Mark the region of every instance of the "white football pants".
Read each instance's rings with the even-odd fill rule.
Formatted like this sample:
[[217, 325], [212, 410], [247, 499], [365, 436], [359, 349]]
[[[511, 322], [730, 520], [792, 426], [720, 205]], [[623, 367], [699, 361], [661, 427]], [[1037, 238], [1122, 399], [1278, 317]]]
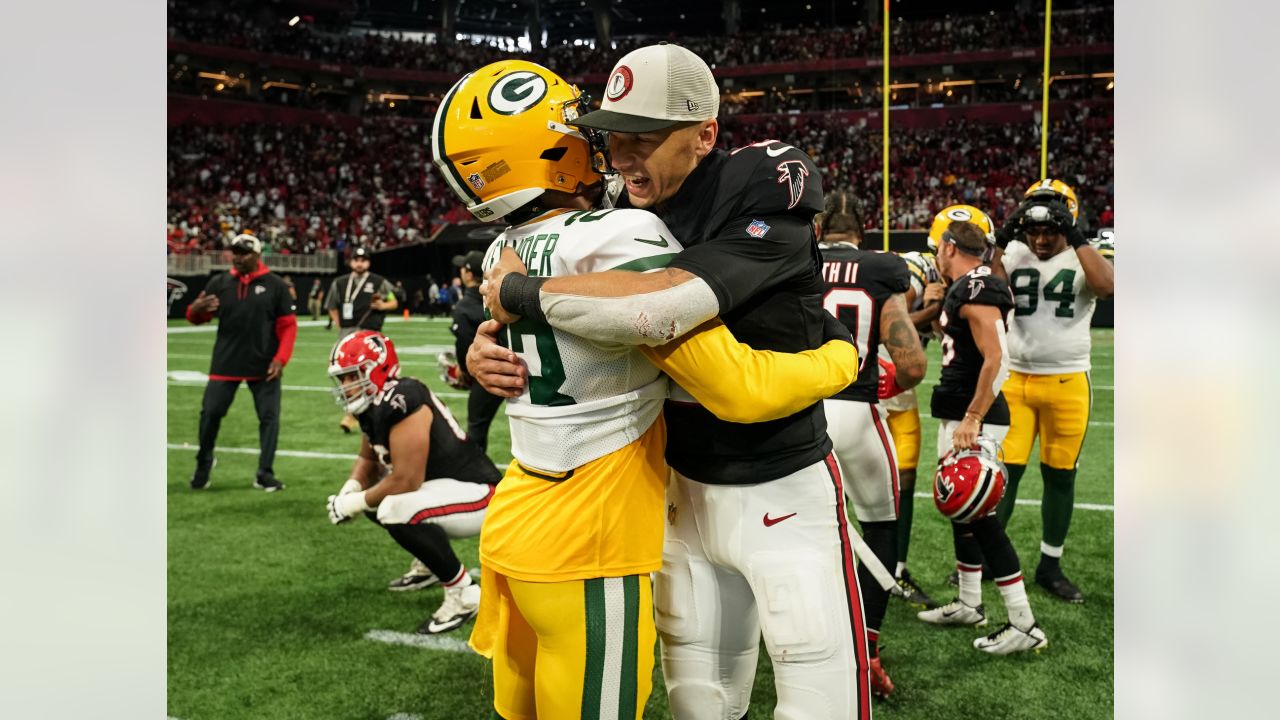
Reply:
[[702, 484], [672, 472], [668, 485], [668, 522], [661, 571], [655, 576], [654, 603], [670, 710], [674, 720], [738, 720], [746, 713], [754, 679], [761, 633], [773, 663], [777, 700], [774, 717], [780, 720], [864, 720], [870, 717], [868, 659], [860, 598], [843, 499], [842, 479], [835, 456], [772, 482], [741, 486]]
[[428, 480], [416, 491], [386, 496], [377, 508], [377, 520], [382, 524], [410, 524], [429, 523], [439, 525], [452, 540], [478, 536], [490, 500], [494, 494], [495, 486], [478, 483], [464, 482], [446, 478]]
[[886, 421], [887, 413], [878, 404], [840, 399], [826, 399], [824, 403], [829, 435], [834, 445], [834, 451], [845, 474], [845, 492], [854, 506], [856, 518], [861, 522], [879, 522], [896, 520], [898, 516], [899, 482], [895, 447]]

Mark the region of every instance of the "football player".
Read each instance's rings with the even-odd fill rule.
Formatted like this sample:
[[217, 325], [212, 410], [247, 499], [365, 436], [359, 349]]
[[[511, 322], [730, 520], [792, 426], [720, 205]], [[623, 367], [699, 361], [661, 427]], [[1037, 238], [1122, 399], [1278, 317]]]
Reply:
[[1010, 407], [1011, 427], [1003, 444], [1004, 458], [1009, 471], [1008, 487], [997, 514], [1006, 527], [1013, 512], [1020, 479], [1024, 476], [1034, 440], [1040, 439], [1039, 461], [1044, 487], [1041, 509], [1043, 529], [1035, 581], [1052, 595], [1070, 603], [1083, 603], [1083, 594], [1065, 575], [1060, 564], [1073, 510], [1075, 478], [1090, 415], [1092, 395], [1089, 376], [1091, 352], [1091, 320], [1097, 299], [1113, 295], [1114, 273], [1102, 250], [1113, 252], [1109, 235], [1096, 247], [1087, 241], [1077, 226], [1078, 208], [1073, 190], [1060, 180], [1045, 180], [1033, 185], [1015, 217], [1019, 218], [1002, 228], [998, 238], [1003, 251], [1000, 260], [1016, 302], [1009, 333], [1010, 377], [1002, 389]]
[[[999, 390], [1007, 375], [1006, 339], [1007, 317], [1014, 303], [1007, 285], [985, 263], [994, 255], [994, 238], [972, 222], [953, 220], [942, 234], [937, 253], [938, 270], [950, 282], [940, 319], [942, 331], [942, 372], [931, 399], [931, 414], [939, 420], [937, 455], [940, 462], [953, 450], [966, 451], [977, 443], [980, 434], [998, 444], [1008, 431], [1009, 409]], [[951, 521], [959, 576], [959, 597], [944, 606], [918, 613], [920, 619], [934, 624], [983, 626], [987, 621], [981, 595], [982, 558], [986, 557], [1008, 612], [1008, 622], [994, 633], [974, 640], [974, 647], [988, 653], [1003, 654], [1044, 648], [1048, 642], [1044, 632], [1036, 623], [1026, 594], [1017, 554], [993, 511], [965, 522]]]
[[445, 588], [444, 604], [418, 627], [421, 634], [434, 634], [455, 629], [476, 615], [481, 592], [451, 548], [449, 540], [476, 536], [501, 475], [491, 460], [461, 430], [445, 405], [418, 379], [400, 376], [397, 354], [391, 340], [376, 331], [360, 330], [338, 341], [331, 352], [328, 370], [338, 403], [357, 418], [362, 434], [361, 446], [350, 477], [337, 494], [327, 498], [330, 522], [343, 523], [364, 514], [388, 531], [392, 538], [426, 567]]
[[[888, 411], [888, 423], [897, 451], [901, 496], [905, 501], [900, 504], [898, 526], [898, 555], [895, 575], [907, 601], [924, 609], [932, 609], [938, 606], [924, 591], [908, 571], [907, 563], [913, 519], [914, 497], [921, 444], [921, 427], [916, 390], [912, 388], [900, 394], [887, 398], [882, 406]], [[935, 255], [942, 236], [952, 221], [966, 221], [974, 223], [985, 233], [992, 233], [995, 227], [984, 211], [970, 205], [952, 205], [941, 210], [934, 218], [927, 237], [930, 252], [909, 252], [902, 255], [911, 274], [911, 286], [907, 293], [910, 318], [920, 334], [922, 345], [926, 345], [933, 336], [933, 324], [939, 316], [946, 287], [936, 267]]]
[[[670, 387], [663, 370], [720, 416], [740, 423], [788, 417], [851, 382], [858, 356], [848, 336], [833, 319], [828, 327], [837, 338], [818, 350], [794, 355], [753, 350], [736, 340], [717, 322], [657, 349], [595, 342], [523, 318], [505, 328], [511, 353], [527, 367], [527, 387], [507, 395], [514, 458], [490, 506], [481, 535], [480, 550], [485, 593], [470, 645], [493, 661], [495, 711], [504, 719], [603, 717], [639, 718], [650, 693], [655, 632], [650, 574], [661, 567], [667, 467], [663, 457], [668, 435], [661, 412]], [[635, 274], [665, 266], [682, 247], [668, 228], [650, 212], [605, 207], [601, 174], [588, 139], [570, 127], [583, 100], [576, 89], [546, 68], [513, 59], [492, 64], [462, 78], [443, 99], [432, 130], [434, 161], [456, 195], [481, 219], [504, 218], [509, 225], [489, 249], [483, 264], [491, 268], [505, 248], [513, 248], [532, 276], [553, 277], [610, 269]]]
[[[927, 364], [920, 338], [908, 315], [907, 293], [911, 291], [911, 272], [896, 254], [860, 250], [863, 225], [856, 198], [846, 189], [826, 194], [826, 210], [815, 218], [823, 261], [821, 275], [826, 289], [822, 305], [852, 332], [858, 351], [860, 365], [856, 382], [824, 401], [828, 430], [841, 468], [849, 479], [844, 490], [852, 503], [866, 543], [887, 569], [898, 561], [897, 542], [900, 502], [894, 442], [886, 427], [885, 413], [877, 398], [894, 396], [914, 387], [923, 379]], [[872, 692], [886, 698], [895, 688], [879, 658], [878, 641], [889, 595], [863, 563], [859, 563], [858, 582], [865, 604], [865, 620]], [[890, 371], [881, 373], [879, 350], [882, 343], [891, 361], [884, 364]], [[907, 505], [913, 501], [910, 495], [903, 497]]]
[[[747, 712], [763, 632], [773, 665], [778, 717], [830, 718], [869, 717], [871, 700], [865, 634], [840, 470], [832, 449], [821, 404], [815, 402], [784, 418], [753, 424], [734, 422], [687, 394], [676, 400], [674, 388], [665, 416], [669, 429], [666, 458], [675, 471], [667, 491], [669, 525], [654, 594], [669, 706], [674, 718], [739, 718]], [[684, 48], [662, 42], [627, 53], [611, 71], [601, 109], [569, 124], [607, 132], [611, 164], [624, 179], [627, 201], [634, 207], [652, 208], [687, 248], [662, 269], [648, 274], [608, 272], [571, 277], [528, 277], [514, 251], [486, 275], [488, 304], [498, 320], [520, 319], [607, 343], [663, 345], [717, 316], [751, 347], [797, 352], [821, 346], [829, 314], [823, 311], [820, 259], [811, 219], [823, 209], [820, 171], [803, 151], [771, 139], [729, 151], [716, 149], [720, 92], [706, 62]], [[502, 388], [520, 382], [520, 367], [503, 360], [503, 352], [472, 344], [467, 365], [480, 380]]]

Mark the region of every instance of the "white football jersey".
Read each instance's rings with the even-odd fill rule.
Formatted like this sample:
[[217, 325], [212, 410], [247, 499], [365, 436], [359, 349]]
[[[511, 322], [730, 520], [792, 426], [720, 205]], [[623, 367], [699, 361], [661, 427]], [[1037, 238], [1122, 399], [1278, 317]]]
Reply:
[[[510, 346], [530, 369], [527, 392], [507, 401], [513, 457], [530, 468], [563, 473], [619, 449], [639, 438], [656, 419], [668, 394], [668, 380], [634, 346], [605, 346], [543, 325], [521, 320], [506, 328]], [[488, 249], [483, 265], [486, 271], [496, 263], [504, 245], [513, 246], [533, 277], [555, 277], [618, 269], [642, 272], [664, 267], [683, 249], [662, 221], [649, 212], [631, 209], [603, 209], [562, 213], [505, 230]]]
[[1097, 299], [1088, 286], [1076, 253], [1070, 248], [1043, 262], [1023, 242], [1012, 242], [1003, 255], [1002, 262], [1009, 277], [1009, 285], [1015, 299], [1015, 310], [1011, 318], [1008, 340], [1011, 369], [1028, 374], [1062, 374], [1088, 371], [1090, 367], [1091, 341], [1090, 326]]
[[911, 276], [910, 285], [915, 292], [915, 297], [912, 305], [908, 308], [909, 312], [916, 312], [924, 307], [923, 291], [927, 284], [942, 282], [932, 259], [919, 252], [911, 251], [899, 254], [906, 263]]

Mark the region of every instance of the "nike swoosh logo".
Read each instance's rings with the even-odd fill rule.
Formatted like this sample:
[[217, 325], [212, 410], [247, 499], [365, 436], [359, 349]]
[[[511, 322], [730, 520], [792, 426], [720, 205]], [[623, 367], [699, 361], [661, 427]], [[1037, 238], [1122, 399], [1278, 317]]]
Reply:
[[1069, 381], [1073, 378], [1059, 378], [1058, 382], [1061, 384]]
[[655, 246], [661, 248], [665, 248], [669, 246], [668, 240], [659, 235], [659, 240], [652, 240], [640, 238], [634, 238], [634, 240], [641, 243]]
[[794, 513], [775, 518], [770, 518], [768, 513], [765, 513], [763, 517], [763, 523], [765, 527], [770, 527], [796, 515], [798, 513], [792, 512]]
[[766, 148], [766, 154], [770, 157], [778, 157], [787, 151], [793, 149], [792, 146], [784, 144], [776, 148], [772, 147]]

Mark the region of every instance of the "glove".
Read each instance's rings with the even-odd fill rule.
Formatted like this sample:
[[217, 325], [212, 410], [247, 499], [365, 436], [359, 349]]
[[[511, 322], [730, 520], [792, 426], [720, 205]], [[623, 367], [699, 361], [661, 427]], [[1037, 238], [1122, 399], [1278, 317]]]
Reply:
[[365, 492], [352, 492], [338, 495], [329, 495], [328, 500], [328, 510], [331, 523], [338, 524], [349, 521], [363, 512], [370, 510], [365, 500]]
[[470, 385], [470, 378], [463, 373], [457, 361], [455, 353], [451, 351], [438, 353], [436, 358], [441, 380], [451, 387], [457, 389], [467, 389]]
[[996, 245], [1002, 250], [1006, 249], [1010, 242], [1020, 239], [1022, 221], [1028, 210], [1033, 205], [1029, 201], [1025, 201], [1018, 206], [1001, 227], [995, 231]]
[[1058, 231], [1064, 235], [1069, 246], [1076, 249], [1088, 243], [1075, 223], [1075, 220], [1066, 206], [1060, 203], [1052, 203], [1047, 205], [1052, 220], [1055, 224]]
[[355, 492], [358, 492], [364, 489], [361, 483], [356, 478], [349, 478], [342, 486], [338, 494], [343, 495]]
[[896, 379], [896, 367], [892, 362], [881, 357], [877, 357], [880, 369], [877, 391], [877, 397], [880, 399], [889, 399], [906, 391], [906, 389], [899, 386]]

